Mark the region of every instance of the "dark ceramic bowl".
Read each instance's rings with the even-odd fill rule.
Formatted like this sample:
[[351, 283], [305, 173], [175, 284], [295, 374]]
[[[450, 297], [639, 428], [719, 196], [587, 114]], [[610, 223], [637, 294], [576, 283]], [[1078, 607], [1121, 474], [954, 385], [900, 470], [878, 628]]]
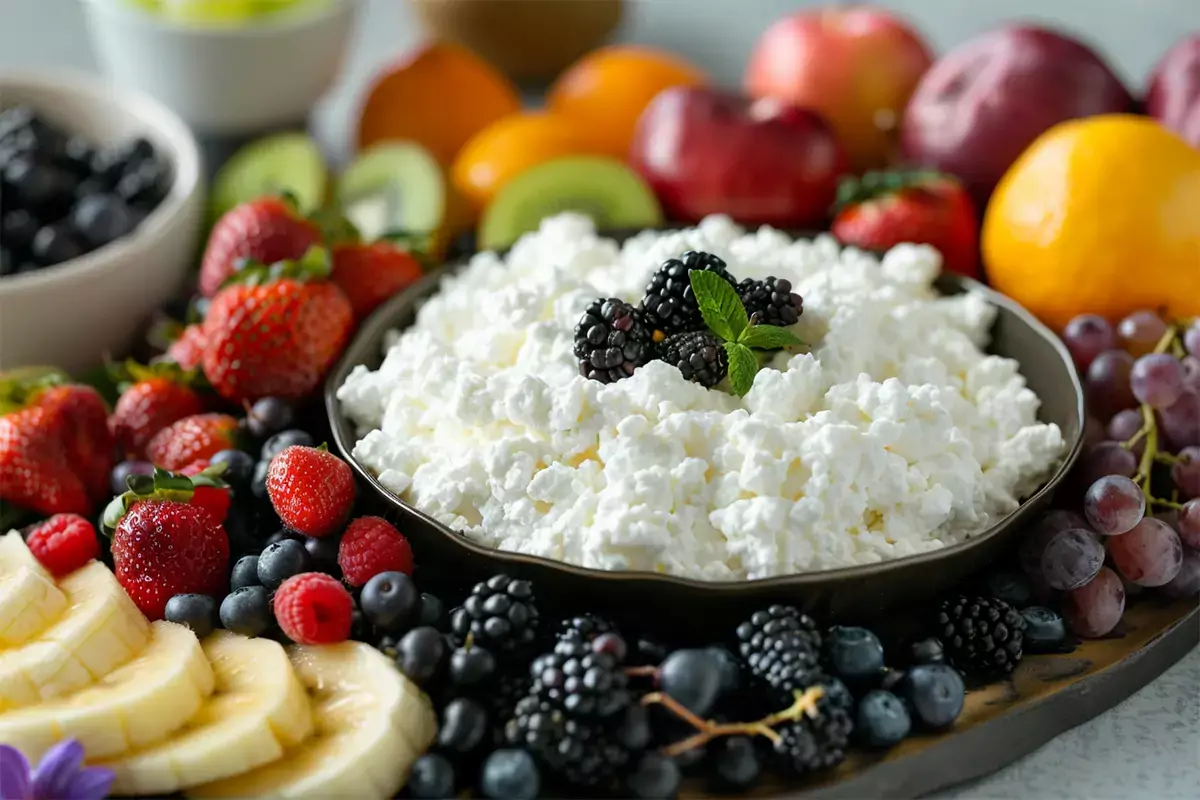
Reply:
[[543, 558], [496, 550], [476, 543], [412, 507], [388, 490], [352, 454], [357, 432], [342, 413], [336, 392], [351, 370], [360, 363], [374, 369], [381, 365], [385, 332], [411, 325], [420, 302], [438, 289], [440, 270], [389, 301], [367, 320], [328, 378], [325, 394], [326, 408], [337, 447], [426, 558], [432, 556], [469, 579], [502, 570], [527, 577], [586, 606], [592, 599], [637, 615], [652, 607], [655, 614], [672, 613], [687, 627], [699, 620], [732, 619], [769, 602], [788, 602], [829, 619], [865, 619], [883, 610], [940, 593], [1008, 552], [1015, 536], [1050, 502], [1052, 495], [1080, 454], [1084, 419], [1084, 394], [1068, 353], [1055, 335], [1015, 302], [971, 280], [948, 274], [938, 279], [937, 289], [946, 295], [973, 289], [982, 291], [999, 312], [992, 330], [990, 352], [1017, 360], [1030, 388], [1043, 400], [1038, 419], [1059, 424], [1068, 450], [1055, 475], [1013, 513], [966, 541], [938, 550], [875, 564], [746, 581], [710, 582], [645, 572], [596, 570]]

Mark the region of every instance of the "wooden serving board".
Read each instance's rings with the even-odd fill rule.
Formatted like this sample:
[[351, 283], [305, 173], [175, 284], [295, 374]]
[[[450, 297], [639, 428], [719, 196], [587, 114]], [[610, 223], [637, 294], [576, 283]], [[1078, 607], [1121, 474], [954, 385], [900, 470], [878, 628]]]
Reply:
[[[808, 781], [765, 784], [746, 796], [790, 798], [914, 798], [989, 774], [1042, 746], [1056, 736], [1113, 707], [1164, 672], [1200, 642], [1200, 611], [1196, 598], [1166, 602], [1150, 596], [1127, 609], [1119, 631], [1103, 639], [1085, 641], [1072, 652], [1061, 655], [1027, 656], [1009, 679], [968, 691], [963, 712], [953, 728], [943, 733], [913, 736], [877, 757], [856, 748], [839, 768]], [[696, 798], [705, 796], [701, 786], [683, 796]]]

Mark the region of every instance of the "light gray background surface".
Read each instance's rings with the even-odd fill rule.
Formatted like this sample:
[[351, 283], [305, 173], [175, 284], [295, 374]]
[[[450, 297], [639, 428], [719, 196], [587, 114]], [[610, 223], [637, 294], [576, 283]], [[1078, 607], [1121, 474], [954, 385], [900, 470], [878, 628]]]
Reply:
[[[943, 798], [1010, 798], [1024, 800], [1092, 800], [1098, 798], [1145, 798], [1149, 800], [1200, 799], [1200, 649], [1124, 703], [986, 779], [938, 795]], [[910, 0], [878, 3], [906, 14], [940, 52], [997, 22], [1018, 18], [1045, 21], [1074, 30], [1100, 48], [1132, 87], [1140, 87], [1153, 63], [1171, 43], [1188, 31], [1200, 30], [1200, 0]], [[633, 0], [620, 39], [668, 47], [700, 63], [721, 82], [736, 86], [755, 38], [774, 18], [811, 3], [782, 0]], [[0, 69], [56, 67], [95, 68], [76, 0], [0, 0]], [[405, 0], [371, 0], [338, 88], [317, 109], [315, 128], [335, 158], [344, 158], [347, 126], [356, 93], [379, 67], [418, 41], [421, 37]]]

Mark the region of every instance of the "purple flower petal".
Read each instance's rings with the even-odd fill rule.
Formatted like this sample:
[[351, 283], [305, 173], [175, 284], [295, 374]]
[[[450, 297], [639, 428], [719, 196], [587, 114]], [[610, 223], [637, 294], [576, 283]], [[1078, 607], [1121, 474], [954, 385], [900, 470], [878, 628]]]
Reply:
[[56, 744], [46, 752], [33, 773], [33, 797], [43, 800], [67, 800], [69, 784], [82, 766], [84, 751], [83, 747], [76, 739], [69, 739]]
[[64, 796], [64, 800], [104, 800], [115, 778], [115, 773], [110, 769], [98, 767], [90, 767], [82, 770], [74, 775]]
[[24, 755], [17, 749], [9, 745], [0, 745], [0, 800], [27, 800], [30, 796], [30, 766]]

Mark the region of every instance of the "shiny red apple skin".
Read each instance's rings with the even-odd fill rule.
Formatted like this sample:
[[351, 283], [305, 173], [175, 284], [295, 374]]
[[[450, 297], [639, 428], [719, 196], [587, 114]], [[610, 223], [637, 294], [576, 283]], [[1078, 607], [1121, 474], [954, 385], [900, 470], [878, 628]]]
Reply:
[[1152, 71], [1145, 99], [1145, 110], [1147, 114], [1159, 120], [1165, 127], [1176, 132], [1194, 147], [1200, 148], [1200, 33], [1194, 33], [1175, 44], [1158, 63]]
[[710, 214], [727, 214], [742, 224], [798, 228], [822, 225], [827, 219], [836, 194], [838, 179], [848, 168], [846, 154], [827, 123], [816, 112], [770, 99], [754, 100], [738, 93], [698, 87], [676, 87], [660, 92], [639, 118], [630, 152], [630, 163], [656, 192], [670, 220], [693, 223]]
[[932, 167], [959, 176], [981, 211], [997, 182], [1029, 144], [1048, 128], [1068, 119], [1132, 110], [1133, 97], [1105, 62], [1085, 44], [1049, 29], [1025, 24], [995, 29], [966, 42], [943, 56], [923, 77], [908, 104], [900, 128], [901, 148], [907, 163]]
[[754, 97], [773, 97], [819, 111], [834, 127], [856, 171], [882, 167], [895, 159], [897, 126], [910, 95], [933, 60], [930, 48], [913, 28], [884, 9], [853, 5], [801, 11], [778, 20], [761, 35], [752, 53], [744, 79], [744, 89]]

